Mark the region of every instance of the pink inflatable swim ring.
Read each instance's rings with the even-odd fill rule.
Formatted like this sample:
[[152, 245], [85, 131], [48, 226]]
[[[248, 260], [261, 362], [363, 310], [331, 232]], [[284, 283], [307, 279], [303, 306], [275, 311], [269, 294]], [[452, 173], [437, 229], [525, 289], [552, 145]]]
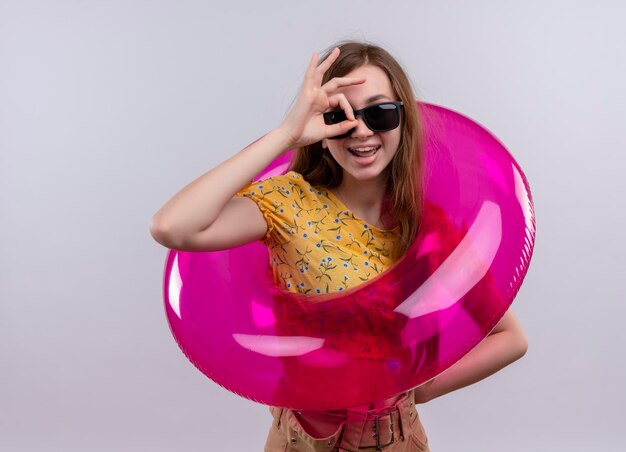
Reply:
[[[529, 186], [524, 173], [502, 144], [487, 130], [461, 114], [432, 104], [419, 103], [425, 134], [425, 207], [419, 235], [404, 257], [373, 280], [343, 292], [326, 295], [308, 296], [281, 292], [273, 283], [266, 246], [256, 242], [224, 251], [199, 253], [170, 250], [165, 267], [164, 292], [166, 315], [175, 340], [192, 363], [209, 378], [230, 391], [260, 403], [296, 409], [325, 410], [358, 406], [387, 398], [417, 386], [445, 371], [487, 336], [508, 309], [524, 280], [532, 254], [535, 235], [534, 210]], [[288, 152], [269, 165], [255, 180], [286, 173], [292, 155]]]

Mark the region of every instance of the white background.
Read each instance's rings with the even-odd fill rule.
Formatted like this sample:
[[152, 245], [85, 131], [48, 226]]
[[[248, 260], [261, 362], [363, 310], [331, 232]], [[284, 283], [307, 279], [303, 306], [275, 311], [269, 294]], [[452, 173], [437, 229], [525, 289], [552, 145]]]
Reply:
[[491, 378], [419, 407], [433, 451], [623, 451], [626, 368], [624, 364], [625, 192], [626, 57], [625, 8], [621, 1], [422, 1], [212, 2], [204, 1], [0, 1], [0, 7], [0, 449], [10, 451], [261, 451], [271, 419], [267, 408], [226, 392], [197, 371], [179, 350], [168, 329], [162, 305], [161, 282], [165, 250], [150, 238], [150, 217], [177, 190], [278, 124], [295, 96], [310, 55], [343, 38], [366, 39], [385, 46], [404, 64], [421, 99], [460, 111], [487, 127], [507, 145], [528, 176], [536, 203], [537, 242], [528, 277], [513, 306], [530, 340], [528, 355]]

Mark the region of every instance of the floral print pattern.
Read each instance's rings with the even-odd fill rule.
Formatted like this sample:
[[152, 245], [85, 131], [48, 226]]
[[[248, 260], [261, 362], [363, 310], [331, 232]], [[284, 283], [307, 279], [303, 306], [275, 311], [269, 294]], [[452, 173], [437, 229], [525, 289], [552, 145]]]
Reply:
[[353, 214], [328, 188], [311, 186], [299, 173], [292, 171], [285, 174], [250, 183], [235, 195], [241, 197], [247, 197], [256, 202], [268, 225], [268, 231], [262, 241], [268, 248], [275, 283], [285, 291], [306, 294], [319, 294], [345, 290], [369, 280], [393, 265], [391, 254], [399, 229], [384, 230], [368, 224]]

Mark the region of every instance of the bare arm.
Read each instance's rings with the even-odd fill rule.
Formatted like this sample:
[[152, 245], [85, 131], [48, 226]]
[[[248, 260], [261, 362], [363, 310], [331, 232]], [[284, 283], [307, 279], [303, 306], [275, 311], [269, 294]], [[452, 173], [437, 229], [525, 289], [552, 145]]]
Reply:
[[239, 223], [247, 220], [256, 225], [256, 234], [264, 231], [259, 230], [259, 221], [265, 223], [260, 213], [251, 217], [244, 214], [254, 214], [253, 209], [258, 210], [251, 200], [233, 200], [233, 196], [248, 183], [273, 160], [289, 149], [290, 144], [287, 138], [280, 130], [276, 129], [269, 133], [187, 185], [166, 203], [153, 217], [150, 230], [155, 240], [167, 247], [183, 250], [193, 250], [201, 248], [203, 234], [215, 221], [229, 202], [230, 221], [240, 215]]
[[470, 352], [454, 365], [431, 381], [417, 388], [415, 394], [416, 403], [424, 403], [433, 399], [477, 382], [495, 373], [520, 358], [526, 353], [528, 346], [527, 340], [519, 322], [510, 308], [489, 335]]
[[[233, 197], [255, 176], [273, 160], [290, 149], [319, 141], [327, 137], [344, 133], [354, 127], [356, 122], [351, 107], [342, 93], [333, 93], [340, 87], [363, 83], [366, 79], [343, 77], [334, 78], [323, 85], [321, 83], [323, 75], [340, 54], [336, 48], [331, 55], [318, 66], [317, 54], [313, 55], [308, 67], [300, 93], [293, 107], [281, 125], [234, 156], [209, 171], [182, 189], [153, 216], [150, 228], [152, 236], [164, 246], [181, 250], [195, 251], [221, 249], [243, 244], [261, 238], [266, 230], [265, 221], [253, 201]], [[348, 119], [338, 124], [325, 125], [322, 115], [328, 108], [343, 108]]]

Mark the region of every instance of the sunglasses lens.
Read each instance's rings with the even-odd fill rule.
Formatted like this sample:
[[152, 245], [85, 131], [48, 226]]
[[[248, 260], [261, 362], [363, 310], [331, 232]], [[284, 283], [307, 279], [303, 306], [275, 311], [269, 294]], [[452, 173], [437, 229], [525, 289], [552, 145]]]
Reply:
[[379, 132], [391, 130], [395, 128], [399, 125], [399, 108], [394, 104], [381, 104], [367, 108], [364, 112], [364, 118], [368, 126], [371, 130]]
[[[330, 125], [337, 124], [347, 119], [345, 112], [341, 111], [331, 111], [323, 114], [325, 124]], [[332, 137], [329, 137], [329, 139], [340, 139], [348, 137], [352, 133], [353, 129], [352, 129], [347, 132], [341, 135], [336, 136]]]
[[344, 112], [342, 111], [331, 111], [323, 114], [325, 124], [330, 125], [337, 124], [341, 122], [346, 120], [347, 118]]

